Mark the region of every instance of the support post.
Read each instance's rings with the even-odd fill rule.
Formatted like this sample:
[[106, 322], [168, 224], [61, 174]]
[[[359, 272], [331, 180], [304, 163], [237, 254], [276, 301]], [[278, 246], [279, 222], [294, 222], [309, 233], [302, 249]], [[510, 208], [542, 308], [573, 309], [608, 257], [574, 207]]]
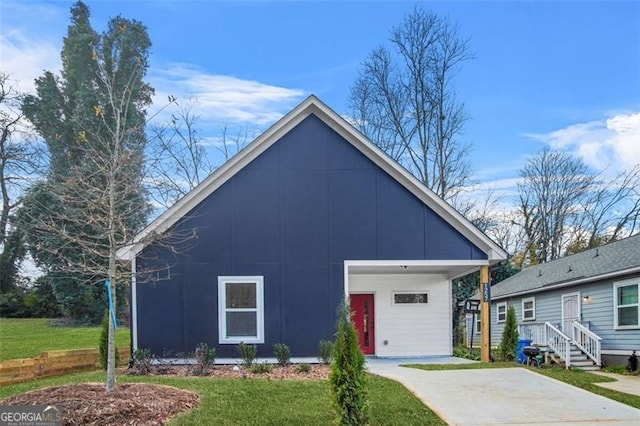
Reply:
[[490, 355], [490, 350], [491, 346], [490, 339], [490, 308], [491, 304], [490, 295], [490, 291], [489, 266], [481, 266], [480, 271], [480, 287], [481, 301], [480, 305], [481, 325], [481, 362], [491, 362]]

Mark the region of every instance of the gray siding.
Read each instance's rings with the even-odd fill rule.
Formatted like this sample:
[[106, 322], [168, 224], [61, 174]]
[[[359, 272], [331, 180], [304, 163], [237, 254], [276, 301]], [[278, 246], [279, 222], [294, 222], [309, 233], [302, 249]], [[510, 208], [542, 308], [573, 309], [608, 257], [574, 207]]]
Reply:
[[[548, 322], [559, 328], [562, 318], [562, 312], [561, 299], [562, 295], [572, 293], [580, 293], [581, 313], [583, 323], [595, 333], [602, 338], [602, 350], [640, 351], [640, 329], [624, 330], [614, 330], [614, 315], [613, 284], [616, 282], [640, 277], [640, 273], [620, 278], [605, 280], [597, 282], [573, 286], [569, 286], [558, 289], [507, 299], [509, 306], [515, 306], [516, 316], [519, 324], [523, 323], [522, 316], [522, 299], [535, 296], [536, 315], [535, 322]], [[504, 328], [504, 323], [497, 323], [496, 304], [505, 300], [504, 299], [492, 302], [491, 323], [491, 331], [492, 347], [500, 344], [502, 332]], [[589, 296], [589, 301], [582, 301], [583, 296]]]

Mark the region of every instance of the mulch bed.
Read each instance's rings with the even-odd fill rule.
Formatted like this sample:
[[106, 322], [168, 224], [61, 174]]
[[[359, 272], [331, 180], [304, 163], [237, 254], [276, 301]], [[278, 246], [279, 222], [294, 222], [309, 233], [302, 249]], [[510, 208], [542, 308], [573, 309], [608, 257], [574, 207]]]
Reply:
[[143, 426], [162, 425], [178, 414], [196, 407], [200, 402], [200, 396], [196, 393], [167, 386], [152, 384], [137, 383], [121, 384], [117, 385], [114, 391], [107, 393], [104, 384], [90, 383], [77, 384], [45, 388], [29, 392], [2, 400], [1, 405], [54, 405], [63, 408], [63, 425], [139, 425]]
[[[144, 383], [132, 383], [118, 384], [113, 392], [107, 393], [103, 383], [81, 383], [45, 388], [25, 393], [0, 401], [0, 405], [54, 405], [63, 408], [63, 425], [138, 425], [142, 426], [163, 425], [178, 414], [196, 407], [200, 404], [200, 396], [196, 393], [168, 386]], [[245, 368], [227, 365], [218, 365], [201, 374], [195, 366], [157, 365], [150, 368], [149, 376], [181, 377], [224, 378], [259, 378], [273, 380], [323, 380], [328, 378], [330, 368], [325, 365], [312, 365], [310, 372], [299, 372], [297, 364], [284, 367], [274, 366], [272, 371], [267, 373], [252, 373]], [[120, 369], [117, 374], [136, 374], [135, 369]]]
[[[330, 370], [329, 365], [311, 365], [311, 371], [307, 372], [300, 372], [297, 365], [293, 364], [283, 367], [274, 365], [271, 372], [263, 373], [254, 373], [243, 367], [228, 365], [218, 365], [201, 374], [196, 366], [184, 365], [156, 365], [152, 367], [149, 376], [207, 377], [218, 378], [255, 378], [278, 379], [309, 380], [323, 380], [328, 378]], [[124, 369], [118, 373], [136, 375], [135, 369]]]

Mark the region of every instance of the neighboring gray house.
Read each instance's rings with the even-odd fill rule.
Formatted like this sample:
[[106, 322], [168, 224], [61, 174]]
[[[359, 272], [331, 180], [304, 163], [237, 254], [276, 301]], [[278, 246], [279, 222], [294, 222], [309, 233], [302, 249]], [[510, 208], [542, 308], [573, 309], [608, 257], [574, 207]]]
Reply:
[[640, 351], [640, 306], [639, 302], [640, 272], [640, 234], [618, 241], [543, 264], [532, 266], [491, 287], [491, 336], [492, 346], [500, 343], [508, 306], [514, 306], [521, 337], [533, 339], [533, 344], [552, 349], [568, 366], [580, 367], [590, 364], [597, 367], [603, 364], [625, 364], [633, 350]]

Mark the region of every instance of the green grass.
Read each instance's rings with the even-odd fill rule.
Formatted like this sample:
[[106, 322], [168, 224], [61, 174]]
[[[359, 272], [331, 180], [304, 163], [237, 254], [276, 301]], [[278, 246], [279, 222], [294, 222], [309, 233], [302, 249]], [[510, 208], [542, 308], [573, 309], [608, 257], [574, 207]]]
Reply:
[[[55, 350], [97, 348], [100, 334], [100, 327], [86, 327], [48, 326], [48, 319], [12, 319], [0, 318], [0, 361], [11, 359], [37, 357], [44, 351]], [[129, 328], [118, 328], [116, 335], [116, 346], [121, 347], [129, 347]]]
[[[182, 414], [172, 421], [171, 425], [198, 425], [205, 424], [228, 425], [331, 425], [334, 419], [330, 401], [329, 383], [325, 380], [321, 381], [270, 380], [262, 379], [225, 379], [118, 376], [118, 382], [144, 382], [168, 385], [197, 392], [201, 395], [201, 403], [198, 408]], [[368, 389], [370, 393], [371, 425], [447, 425], [400, 384], [394, 381], [376, 376], [367, 375]], [[0, 399], [38, 388], [81, 382], [104, 382], [105, 376], [100, 371], [90, 373], [80, 373], [8, 386], [0, 389]]]
[[450, 364], [432, 364], [428, 365], [418, 364], [412, 364], [402, 365], [405, 367], [420, 369], [429, 371], [440, 370], [463, 370], [480, 369], [503, 368], [509, 368], [518, 367], [518, 363], [510, 362], [478, 363]]
[[631, 376], [640, 376], [640, 370], [632, 371], [627, 370], [627, 366], [617, 365], [615, 366], [608, 366], [603, 368], [602, 370], [603, 372], [612, 373]]

